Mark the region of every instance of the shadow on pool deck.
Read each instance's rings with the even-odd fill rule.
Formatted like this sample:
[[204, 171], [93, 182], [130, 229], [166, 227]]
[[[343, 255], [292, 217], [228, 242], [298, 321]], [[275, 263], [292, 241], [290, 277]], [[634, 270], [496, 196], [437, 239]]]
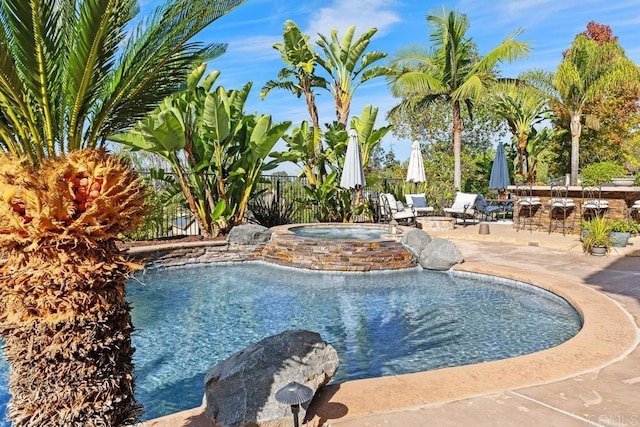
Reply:
[[[640, 392], [640, 352], [638, 348], [638, 320], [640, 316], [640, 248], [640, 237], [633, 238], [631, 247], [602, 258], [583, 255], [577, 237], [525, 231], [516, 232], [506, 225], [491, 224], [491, 235], [478, 235], [477, 226], [461, 227], [446, 233], [462, 251], [466, 261], [459, 269], [485, 272], [540, 282], [546, 287], [576, 291], [569, 299], [590, 300], [588, 310], [595, 309], [585, 322], [585, 327], [577, 337], [562, 345], [549, 350], [507, 360], [428, 372], [347, 382], [326, 388], [314, 401], [316, 416], [309, 425], [356, 426], [535, 426], [633, 425], [640, 422], [638, 399]], [[200, 407], [192, 410], [144, 423], [147, 426], [210, 426]]]

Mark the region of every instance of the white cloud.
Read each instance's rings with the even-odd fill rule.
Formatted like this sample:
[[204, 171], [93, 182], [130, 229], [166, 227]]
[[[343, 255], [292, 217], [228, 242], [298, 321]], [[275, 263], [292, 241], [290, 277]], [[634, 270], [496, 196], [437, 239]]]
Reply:
[[374, 27], [378, 29], [377, 35], [383, 35], [389, 30], [392, 25], [401, 21], [399, 15], [391, 9], [393, 2], [382, 0], [334, 0], [331, 6], [322, 8], [310, 16], [311, 23], [304, 33], [310, 35], [313, 39], [320, 33], [328, 37], [333, 29], [338, 29], [339, 38], [349, 26], [356, 25], [356, 35], [357, 35], [370, 28]]
[[243, 55], [251, 54], [252, 61], [258, 61], [264, 59], [274, 59], [279, 58], [280, 54], [273, 48], [273, 44], [282, 41], [282, 35], [269, 36], [267, 35], [259, 35], [257, 36], [247, 37], [228, 41], [229, 45], [228, 49], [229, 53], [233, 52], [235, 54], [239, 53]]

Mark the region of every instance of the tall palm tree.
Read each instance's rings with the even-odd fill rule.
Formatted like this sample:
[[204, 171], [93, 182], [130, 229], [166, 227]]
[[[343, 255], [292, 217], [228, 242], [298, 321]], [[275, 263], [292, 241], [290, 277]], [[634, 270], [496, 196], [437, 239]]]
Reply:
[[453, 113], [452, 135], [454, 159], [454, 187], [461, 189], [461, 162], [462, 130], [461, 107], [463, 103], [471, 111], [474, 102], [487, 93], [493, 83], [500, 80], [494, 73], [494, 68], [499, 62], [516, 60], [528, 54], [529, 44], [515, 40], [522, 31], [518, 30], [509, 36], [498, 46], [481, 59], [477, 57], [475, 44], [467, 35], [469, 24], [467, 16], [452, 11], [448, 12], [443, 8], [441, 15], [429, 15], [426, 20], [433, 31], [430, 37], [433, 49], [429, 52], [424, 49], [409, 47], [397, 53], [391, 61], [391, 70], [388, 70], [388, 82], [392, 95], [404, 99], [397, 108], [418, 109], [422, 106], [440, 99], [450, 103]]
[[506, 120], [511, 131], [518, 141], [517, 145], [518, 155], [518, 165], [519, 173], [525, 174], [525, 158], [529, 137], [533, 130], [533, 126], [539, 123], [544, 119], [544, 115], [547, 110], [547, 100], [540, 92], [531, 87], [522, 85], [518, 85], [510, 83], [497, 85], [490, 99], [491, 105], [495, 112]]
[[331, 84], [331, 90], [333, 94], [336, 111], [336, 118], [342, 129], [346, 129], [350, 112], [350, 105], [355, 91], [362, 83], [379, 76], [384, 75], [385, 69], [373, 66], [374, 63], [386, 57], [387, 53], [376, 51], [366, 52], [372, 37], [377, 32], [377, 28], [371, 28], [361, 35], [354, 41], [355, 26], [351, 26], [346, 31], [341, 41], [338, 38], [338, 30], [332, 30], [330, 41], [325, 35], [319, 34], [318, 46], [322, 49], [325, 57], [319, 56], [316, 63], [327, 71], [333, 80]]
[[240, 4], [243, 0], [176, 0], [168, 2], [150, 18], [142, 21], [130, 35], [126, 31], [137, 11], [136, 0], [3, 0], [0, 4], [0, 196], [0, 249], [7, 257], [0, 278], [0, 329], [10, 367], [9, 389], [12, 395], [7, 414], [15, 426], [109, 425], [117, 426], [135, 423], [141, 411], [134, 398], [130, 309], [124, 297], [125, 278], [136, 266], [125, 259], [114, 243], [119, 233], [131, 230], [143, 220], [146, 191], [131, 166], [100, 149], [109, 135], [129, 128], [171, 93], [179, 90], [194, 63], [224, 52], [225, 45], [192, 43], [190, 39], [205, 26]]
[[636, 65], [626, 57], [622, 48], [616, 41], [601, 44], [581, 34], [575, 38], [569, 50], [565, 54], [556, 72], [551, 78], [551, 92], [555, 94], [555, 101], [568, 113], [570, 120], [571, 142], [571, 154], [570, 185], [577, 185], [579, 166], [579, 142], [582, 130], [582, 116], [585, 105], [597, 100], [611, 91], [625, 88], [631, 91], [637, 91], [640, 87], [640, 73]]

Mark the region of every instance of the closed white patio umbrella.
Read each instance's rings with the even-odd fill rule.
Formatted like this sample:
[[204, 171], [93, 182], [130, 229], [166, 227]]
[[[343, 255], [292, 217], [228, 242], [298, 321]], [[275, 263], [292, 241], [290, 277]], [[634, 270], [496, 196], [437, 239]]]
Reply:
[[411, 182], [417, 183], [426, 181], [426, 177], [423, 160], [422, 154], [420, 150], [420, 145], [418, 141], [414, 141], [412, 144], [412, 149], [410, 157], [409, 162], [406, 181]]
[[340, 187], [345, 188], [350, 188], [359, 189], [365, 186], [366, 182], [362, 165], [361, 155], [357, 138], [357, 134], [355, 130], [351, 129], [349, 132], [349, 140], [345, 157], [344, 165], [340, 182]]

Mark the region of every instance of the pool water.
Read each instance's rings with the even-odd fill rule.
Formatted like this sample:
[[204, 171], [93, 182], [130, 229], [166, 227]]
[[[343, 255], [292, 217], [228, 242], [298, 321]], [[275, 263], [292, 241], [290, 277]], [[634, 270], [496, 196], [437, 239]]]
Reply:
[[305, 226], [301, 227], [293, 227], [288, 230], [292, 231], [297, 236], [311, 238], [340, 239], [351, 240], [375, 240], [380, 239], [381, 235], [387, 232], [386, 229], [379, 227], [371, 227], [363, 226], [359, 227], [339, 226], [334, 227], [320, 226]]
[[[390, 273], [350, 274], [323, 273], [281, 268], [260, 263], [208, 266], [148, 272], [129, 282], [127, 296], [133, 307], [137, 399], [145, 406], [144, 420], [199, 406], [202, 401], [204, 376], [209, 368], [250, 344], [288, 329], [306, 329], [319, 332], [324, 339], [335, 347], [340, 357], [340, 366], [334, 381], [341, 381], [414, 372], [500, 359], [530, 353], [558, 345], [575, 335], [581, 327], [581, 318], [563, 299], [534, 287], [504, 280], [432, 272], [416, 269]], [[6, 363], [2, 361], [0, 391], [1, 412], [6, 402]]]

